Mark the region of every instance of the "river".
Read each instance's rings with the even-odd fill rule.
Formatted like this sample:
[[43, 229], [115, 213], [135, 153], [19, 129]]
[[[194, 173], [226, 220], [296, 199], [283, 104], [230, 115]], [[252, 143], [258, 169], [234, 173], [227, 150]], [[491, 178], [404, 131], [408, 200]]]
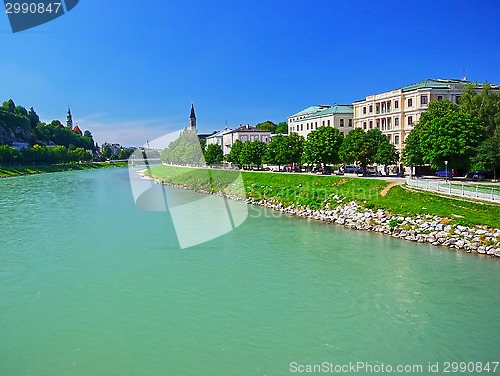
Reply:
[[435, 374], [428, 370], [429, 362], [442, 372], [447, 362], [499, 362], [500, 261], [307, 220], [288, 217], [263, 208], [251, 207], [247, 221], [226, 235], [191, 248], [180, 249], [169, 213], [140, 211], [134, 205], [126, 168], [79, 171], [0, 179], [0, 375], [289, 375], [309, 364], [363, 362], [369, 365], [422, 365], [422, 375]]

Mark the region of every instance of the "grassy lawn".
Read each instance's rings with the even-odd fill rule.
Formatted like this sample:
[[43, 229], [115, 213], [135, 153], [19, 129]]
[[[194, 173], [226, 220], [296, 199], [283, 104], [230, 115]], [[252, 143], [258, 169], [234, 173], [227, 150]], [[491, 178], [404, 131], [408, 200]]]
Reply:
[[127, 166], [127, 162], [119, 162], [112, 164], [105, 162], [97, 162], [93, 163], [73, 164], [45, 165], [24, 167], [0, 168], [0, 177], [10, 177], [14, 176], [34, 174], [54, 172], [68, 171], [77, 170], [83, 170], [101, 168], [111, 167], [118, 166], [118, 167]]
[[[455, 223], [461, 224], [486, 225], [491, 227], [500, 228], [500, 206], [496, 205], [470, 202], [456, 199], [438, 196], [428, 192], [417, 192], [405, 189], [399, 186], [392, 187], [386, 196], [382, 197], [380, 193], [390, 182], [377, 179], [367, 179], [331, 176], [318, 176], [303, 174], [289, 174], [258, 172], [242, 172], [245, 192], [245, 196], [257, 199], [265, 199], [288, 206], [292, 204], [313, 209], [325, 208], [327, 204], [331, 207], [354, 200], [366, 207], [372, 209], [384, 209], [394, 214], [408, 216], [429, 214], [449, 218]], [[233, 188], [231, 184], [237, 176], [239, 172], [219, 170], [210, 170], [211, 179], [206, 169], [197, 169], [168, 166], [158, 166], [151, 169], [152, 176], [172, 184], [184, 185], [194, 189], [199, 189], [212, 192], [219, 191], [243, 196], [243, 192]]]

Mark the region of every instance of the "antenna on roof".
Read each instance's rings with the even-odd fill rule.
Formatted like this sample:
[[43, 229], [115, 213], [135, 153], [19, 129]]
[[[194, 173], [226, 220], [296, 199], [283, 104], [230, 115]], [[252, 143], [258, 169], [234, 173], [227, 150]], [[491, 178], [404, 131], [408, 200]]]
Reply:
[[463, 68], [462, 81], [466, 81], [467, 80], [466, 75], [466, 69], [465, 67]]

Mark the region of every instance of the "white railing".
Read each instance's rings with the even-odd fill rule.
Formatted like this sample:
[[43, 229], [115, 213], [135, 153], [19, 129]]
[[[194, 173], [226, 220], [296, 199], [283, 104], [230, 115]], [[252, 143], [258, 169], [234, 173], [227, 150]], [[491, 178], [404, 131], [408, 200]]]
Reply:
[[414, 188], [446, 194], [450, 195], [463, 197], [485, 201], [500, 203], [500, 188], [489, 185], [456, 182], [450, 181], [443, 181], [431, 179], [424, 179], [407, 177], [406, 182], [407, 185]]

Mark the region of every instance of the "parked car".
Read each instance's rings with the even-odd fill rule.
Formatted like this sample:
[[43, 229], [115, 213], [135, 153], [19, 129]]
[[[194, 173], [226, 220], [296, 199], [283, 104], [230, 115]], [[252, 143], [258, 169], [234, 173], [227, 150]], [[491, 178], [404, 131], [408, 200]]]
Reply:
[[356, 166], [352, 165], [345, 165], [343, 168], [343, 172], [348, 173], [357, 173], [358, 169]]
[[482, 170], [477, 170], [470, 172], [466, 175], [466, 179], [471, 180], [477, 180], [492, 179], [493, 177], [493, 172]]
[[442, 177], [454, 177], [456, 175], [454, 170], [440, 170], [442, 171], [437, 171], [435, 174], [435, 176]]

